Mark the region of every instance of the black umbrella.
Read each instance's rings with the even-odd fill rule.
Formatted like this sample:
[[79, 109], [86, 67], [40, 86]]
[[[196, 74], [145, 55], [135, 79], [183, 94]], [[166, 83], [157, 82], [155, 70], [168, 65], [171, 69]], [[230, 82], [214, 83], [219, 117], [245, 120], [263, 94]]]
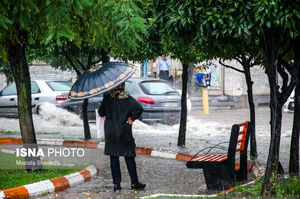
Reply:
[[135, 73], [135, 67], [132, 67], [125, 63], [119, 62], [109, 62], [98, 66], [96, 66], [83, 73], [74, 84], [71, 89], [69, 93], [69, 98], [74, 99], [83, 99], [92, 97], [108, 91], [116, 87], [124, 82]]

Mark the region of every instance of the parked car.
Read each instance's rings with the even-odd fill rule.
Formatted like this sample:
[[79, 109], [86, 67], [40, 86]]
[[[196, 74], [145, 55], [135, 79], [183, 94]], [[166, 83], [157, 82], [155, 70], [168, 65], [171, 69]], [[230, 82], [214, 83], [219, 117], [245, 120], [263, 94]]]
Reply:
[[[43, 103], [48, 102], [53, 104], [57, 104], [63, 101], [68, 99], [67, 97], [68, 93], [72, 86], [72, 83], [65, 81], [55, 81], [39, 80], [31, 81], [32, 103], [32, 109], [33, 113], [39, 113], [40, 107]], [[18, 117], [17, 99], [17, 95], [16, 84], [12, 83], [3, 89], [0, 93], [0, 116], [5, 117]]]
[[294, 91], [293, 91], [287, 101], [284, 105], [284, 111], [287, 112], [294, 112]]
[[[131, 78], [126, 81], [125, 86], [125, 91], [129, 93], [133, 97], [144, 107], [144, 111], [140, 118], [141, 121], [150, 123], [155, 122], [172, 123], [170, 124], [176, 123], [180, 121], [181, 103], [181, 97], [179, 92], [174, 88], [166, 81], [157, 79], [149, 78]], [[73, 100], [69, 99], [58, 105], [60, 107], [70, 111], [71, 112], [78, 114], [82, 117], [82, 100]], [[88, 109], [88, 116], [89, 120], [95, 121], [96, 116], [95, 112], [98, 108], [102, 101], [103, 97], [102, 94], [95, 97], [89, 98]], [[188, 104], [191, 105], [190, 101]], [[191, 110], [190, 106], [188, 109]]]
[[[192, 106], [189, 94], [187, 92], [187, 110], [188, 116], [191, 112]], [[182, 94], [182, 90], [176, 89], [180, 94]]]

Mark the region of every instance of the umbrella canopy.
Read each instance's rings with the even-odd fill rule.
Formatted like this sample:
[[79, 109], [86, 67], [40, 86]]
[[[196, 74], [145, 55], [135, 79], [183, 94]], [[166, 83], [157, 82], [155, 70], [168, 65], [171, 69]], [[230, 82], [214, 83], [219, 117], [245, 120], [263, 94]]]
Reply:
[[135, 67], [132, 67], [125, 63], [119, 62], [109, 62], [98, 66], [96, 66], [84, 72], [76, 81], [72, 87], [69, 93], [69, 99], [83, 99], [92, 97], [108, 91], [116, 87], [124, 82], [135, 73]]

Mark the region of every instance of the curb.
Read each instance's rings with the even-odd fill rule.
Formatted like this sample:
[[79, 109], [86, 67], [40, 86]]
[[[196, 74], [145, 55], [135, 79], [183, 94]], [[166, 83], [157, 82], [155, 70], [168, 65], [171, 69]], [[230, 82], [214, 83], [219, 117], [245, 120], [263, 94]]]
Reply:
[[[43, 139], [39, 138], [38, 140], [37, 138], [37, 144], [44, 145], [61, 146], [68, 147], [89, 148], [94, 149], [101, 148], [99, 149], [104, 149], [104, 142], [86, 141], [80, 141], [56, 139]], [[153, 157], [163, 158], [168, 159], [172, 159], [186, 161], [188, 161], [194, 156], [189, 154], [184, 153], [180, 153], [174, 154], [176, 153], [165, 152], [159, 151], [149, 147], [143, 147], [137, 146], [136, 149], [136, 153], [142, 155], [147, 155]], [[257, 162], [248, 162], [247, 165], [247, 170], [251, 172], [255, 175], [256, 178], [259, 178], [264, 175], [264, 168]], [[21, 144], [23, 143], [21, 138], [14, 138], [0, 137], [0, 144]], [[237, 162], [236, 167], [238, 167], [239, 166]]]
[[92, 177], [98, 173], [98, 172], [97, 168], [93, 165], [85, 168], [75, 173], [71, 174], [61, 177], [54, 178], [50, 180], [46, 180], [31, 184], [20, 186], [18, 187], [0, 191], [0, 199], [14, 199], [21, 198], [26, 199], [30, 197], [42, 195], [46, 193], [50, 193], [63, 190], [77, 185], [85, 182], [91, 179], [91, 177]]
[[[104, 147], [104, 142], [84, 141], [63, 140], [61, 139], [37, 139], [37, 144], [43, 145], [60, 146], [69, 147], [88, 148], [95, 149], [99, 148], [103, 149]], [[180, 153], [176, 154], [167, 152], [164, 152], [153, 150], [153, 148], [147, 147], [141, 147], [137, 146], [136, 148], [136, 152], [137, 154], [146, 155], [150, 155], [148, 156], [163, 158], [181, 160], [186, 161], [190, 160], [193, 156], [185, 153]], [[23, 143], [21, 138], [12, 138], [0, 137], [0, 144], [11, 145], [17, 144], [21, 144]]]

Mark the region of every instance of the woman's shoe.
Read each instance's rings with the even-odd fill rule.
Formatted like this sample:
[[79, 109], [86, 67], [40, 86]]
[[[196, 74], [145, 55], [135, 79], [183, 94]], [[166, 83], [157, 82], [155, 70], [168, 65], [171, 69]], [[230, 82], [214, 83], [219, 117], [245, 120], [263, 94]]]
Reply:
[[114, 186], [114, 192], [118, 192], [121, 191], [121, 186], [116, 184]]
[[146, 186], [146, 184], [143, 184], [139, 182], [140, 183], [133, 184], [131, 185], [131, 189], [136, 190], [141, 190], [145, 188]]

